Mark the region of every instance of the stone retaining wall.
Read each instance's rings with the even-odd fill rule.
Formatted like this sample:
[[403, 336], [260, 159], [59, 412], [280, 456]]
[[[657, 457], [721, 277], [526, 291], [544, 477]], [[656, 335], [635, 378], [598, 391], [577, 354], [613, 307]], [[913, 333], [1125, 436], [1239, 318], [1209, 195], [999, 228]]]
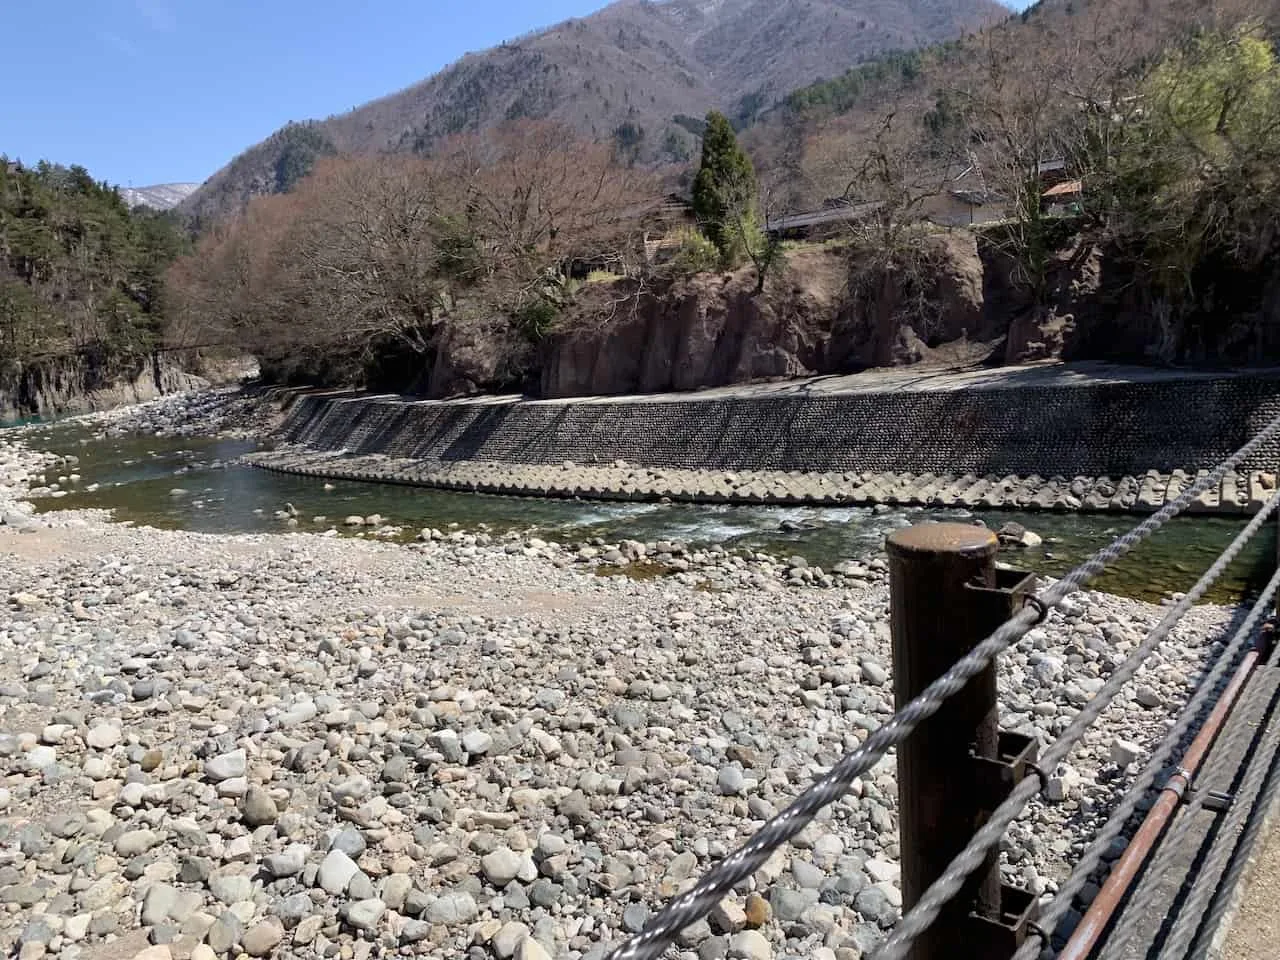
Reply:
[[[993, 386], [959, 391], [860, 393], [808, 397], [778, 396], [538, 403], [519, 402], [469, 403], [429, 402], [345, 394], [299, 395], [290, 404], [282, 428], [285, 439], [314, 449], [438, 462], [469, 461], [522, 464], [604, 464], [619, 460], [645, 467], [702, 470], [742, 470], [1116, 477], [1210, 468], [1235, 451], [1280, 412], [1280, 376], [1231, 376], [1148, 382], [1018, 386], [1016, 373]], [[1243, 466], [1244, 471], [1274, 471], [1280, 460], [1280, 440], [1263, 445]]]

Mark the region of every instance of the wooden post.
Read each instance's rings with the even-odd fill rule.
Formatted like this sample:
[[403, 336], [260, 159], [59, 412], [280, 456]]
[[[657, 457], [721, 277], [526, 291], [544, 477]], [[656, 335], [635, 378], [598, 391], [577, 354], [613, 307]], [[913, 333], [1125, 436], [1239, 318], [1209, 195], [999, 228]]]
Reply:
[[[973, 756], [997, 759], [999, 736], [994, 662], [923, 724], [897, 750], [903, 908], [909, 911], [985, 821], [983, 784]], [[890, 567], [892, 644], [896, 703], [899, 707], [915, 697], [987, 636], [991, 622], [990, 611], [970, 587], [996, 587], [997, 537], [986, 527], [958, 524], [924, 524], [894, 532], [886, 542]], [[967, 933], [970, 913], [999, 918], [1001, 894], [997, 854], [993, 852], [984, 868], [974, 873], [913, 948], [910, 960], [979, 960], [981, 949]]]

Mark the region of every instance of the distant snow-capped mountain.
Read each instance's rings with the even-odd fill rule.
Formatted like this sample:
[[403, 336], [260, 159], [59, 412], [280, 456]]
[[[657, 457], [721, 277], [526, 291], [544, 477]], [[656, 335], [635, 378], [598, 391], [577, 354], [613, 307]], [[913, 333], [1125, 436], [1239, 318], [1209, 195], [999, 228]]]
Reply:
[[130, 208], [140, 205], [158, 210], [167, 210], [176, 206], [199, 187], [200, 183], [171, 183], [135, 188], [120, 188], [120, 193]]

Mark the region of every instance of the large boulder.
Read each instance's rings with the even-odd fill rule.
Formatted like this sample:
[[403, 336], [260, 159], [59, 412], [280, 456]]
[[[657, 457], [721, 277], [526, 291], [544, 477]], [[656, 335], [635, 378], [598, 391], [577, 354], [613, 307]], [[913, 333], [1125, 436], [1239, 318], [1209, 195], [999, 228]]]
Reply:
[[1001, 263], [988, 287], [991, 292], [997, 277], [1011, 288], [994, 297], [991, 307], [1001, 304], [1012, 306], [1004, 356], [1005, 362], [1013, 364], [1048, 359], [1062, 359], [1080, 350], [1080, 336], [1086, 336], [1097, 326], [1102, 310], [1103, 256], [1096, 244], [1076, 242], [1053, 255], [1046, 270], [1046, 289], [1044, 303], [1031, 302], [1024, 283], [1019, 287], [1006, 263]]
[[519, 389], [535, 367], [537, 352], [530, 340], [523, 336], [505, 316], [495, 315], [490, 317], [447, 320], [436, 339], [434, 362], [430, 369], [426, 394], [432, 398], [438, 398]]

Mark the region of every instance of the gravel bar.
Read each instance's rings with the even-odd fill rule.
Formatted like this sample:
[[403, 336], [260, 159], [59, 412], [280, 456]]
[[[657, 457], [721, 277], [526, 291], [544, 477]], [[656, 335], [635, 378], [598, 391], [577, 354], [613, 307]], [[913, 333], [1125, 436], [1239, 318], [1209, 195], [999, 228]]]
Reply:
[[[692, 549], [675, 542], [557, 545], [526, 535], [427, 531], [412, 545], [301, 534], [215, 536], [114, 524], [99, 511], [33, 514], [29, 492], [77, 466], [26, 445], [0, 438], [0, 950], [27, 960], [209, 960], [224, 957], [602, 958], [666, 898], [680, 892], [893, 713], [884, 560], [822, 572], [796, 559]], [[869, 955], [900, 914], [895, 768], [890, 756], [706, 919], [682, 933], [676, 955], [688, 960], [853, 959]], [[1197, 607], [1010, 832], [1002, 856], [1007, 881], [1051, 895], [1184, 701], [1235, 611]], [[1025, 637], [999, 666], [1003, 726], [1049, 741], [1160, 616], [1160, 606], [1083, 592]], [[190, 396], [94, 419], [103, 429], [206, 430], [226, 407]]]

